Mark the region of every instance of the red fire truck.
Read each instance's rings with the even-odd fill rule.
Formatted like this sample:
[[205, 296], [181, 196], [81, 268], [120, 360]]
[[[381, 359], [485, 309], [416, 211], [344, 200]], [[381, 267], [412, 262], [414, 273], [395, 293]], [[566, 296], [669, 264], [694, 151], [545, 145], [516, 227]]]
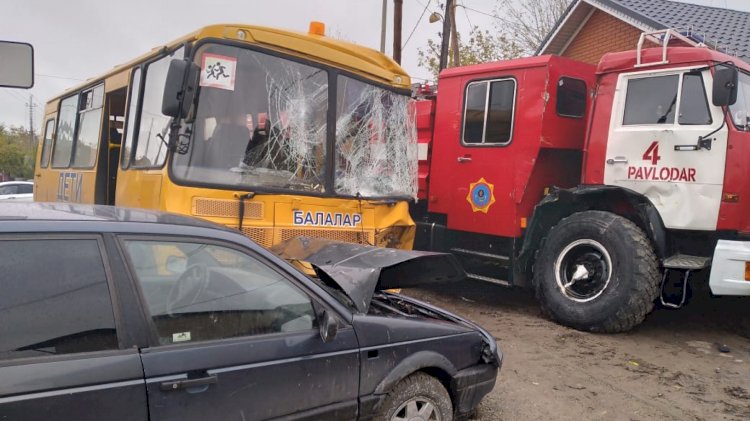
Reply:
[[[546, 314], [560, 323], [586, 331], [625, 332], [641, 322], [659, 300], [667, 308], [684, 305], [689, 279], [707, 279], [713, 295], [750, 295], [750, 85], [750, 64], [707, 48], [670, 45], [669, 40], [683, 37], [665, 32], [643, 35], [637, 50], [604, 55], [597, 67], [560, 57], [543, 56], [447, 69], [440, 74], [436, 93], [416, 102], [419, 145], [419, 199], [412, 211], [418, 227], [415, 249], [450, 251], [462, 259], [471, 279], [533, 288]], [[640, 49], [645, 38], [662, 42], [660, 47]]]

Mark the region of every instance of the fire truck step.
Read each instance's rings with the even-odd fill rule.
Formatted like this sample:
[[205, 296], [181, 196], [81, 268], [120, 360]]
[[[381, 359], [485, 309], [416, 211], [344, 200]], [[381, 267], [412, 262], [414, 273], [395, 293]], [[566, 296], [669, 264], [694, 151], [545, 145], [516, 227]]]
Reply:
[[510, 258], [507, 256], [483, 252], [461, 248], [451, 248], [450, 251], [455, 254], [459, 255], [475, 257], [479, 257], [498, 261], [503, 262], [507, 264], [510, 262]]
[[711, 262], [711, 257], [705, 257], [695, 256], [680, 254], [676, 254], [665, 259], [662, 266], [666, 269], [687, 270], [697, 270], [704, 269], [710, 266]]
[[491, 283], [499, 285], [508, 287], [512, 286], [511, 283], [505, 280], [489, 277], [471, 273], [466, 274], [467, 279], [477, 280]]

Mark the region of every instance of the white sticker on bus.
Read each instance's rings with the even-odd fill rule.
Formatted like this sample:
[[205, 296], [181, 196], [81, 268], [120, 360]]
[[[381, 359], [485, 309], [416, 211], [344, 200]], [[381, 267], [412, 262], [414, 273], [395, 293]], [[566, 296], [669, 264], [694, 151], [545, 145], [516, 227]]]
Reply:
[[218, 88], [233, 91], [235, 86], [235, 76], [237, 59], [235, 58], [207, 53], [203, 55], [200, 80], [200, 86]]

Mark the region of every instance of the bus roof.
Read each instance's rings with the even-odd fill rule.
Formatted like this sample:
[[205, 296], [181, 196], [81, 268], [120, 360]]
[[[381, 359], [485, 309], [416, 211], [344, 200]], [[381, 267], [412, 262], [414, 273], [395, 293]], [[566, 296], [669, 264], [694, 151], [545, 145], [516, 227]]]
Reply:
[[323, 35], [317, 35], [268, 27], [236, 24], [218, 24], [205, 27], [163, 45], [154, 48], [144, 55], [119, 65], [96, 77], [90, 78], [83, 82], [48, 100], [54, 101], [90, 85], [95, 82], [127, 70], [158, 55], [166, 49], [171, 50], [185, 43], [209, 38], [224, 39], [264, 46], [270, 49], [298, 56], [302, 55], [311, 60], [347, 70], [371, 80], [402, 89], [410, 89], [411, 80], [405, 71], [393, 60], [381, 52], [349, 42], [329, 38]]

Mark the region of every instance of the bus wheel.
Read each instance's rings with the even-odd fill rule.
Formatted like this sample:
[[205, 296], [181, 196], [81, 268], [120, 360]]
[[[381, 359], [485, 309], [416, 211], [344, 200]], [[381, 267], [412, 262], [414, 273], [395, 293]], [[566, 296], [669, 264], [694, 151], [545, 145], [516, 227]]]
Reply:
[[534, 266], [534, 285], [544, 313], [559, 323], [581, 330], [610, 333], [627, 331], [639, 324], [652, 309], [659, 292], [659, 279], [658, 264], [651, 242], [644, 232], [629, 220], [609, 212], [597, 211], [586, 211], [564, 218], [551, 230], [544, 241]]

